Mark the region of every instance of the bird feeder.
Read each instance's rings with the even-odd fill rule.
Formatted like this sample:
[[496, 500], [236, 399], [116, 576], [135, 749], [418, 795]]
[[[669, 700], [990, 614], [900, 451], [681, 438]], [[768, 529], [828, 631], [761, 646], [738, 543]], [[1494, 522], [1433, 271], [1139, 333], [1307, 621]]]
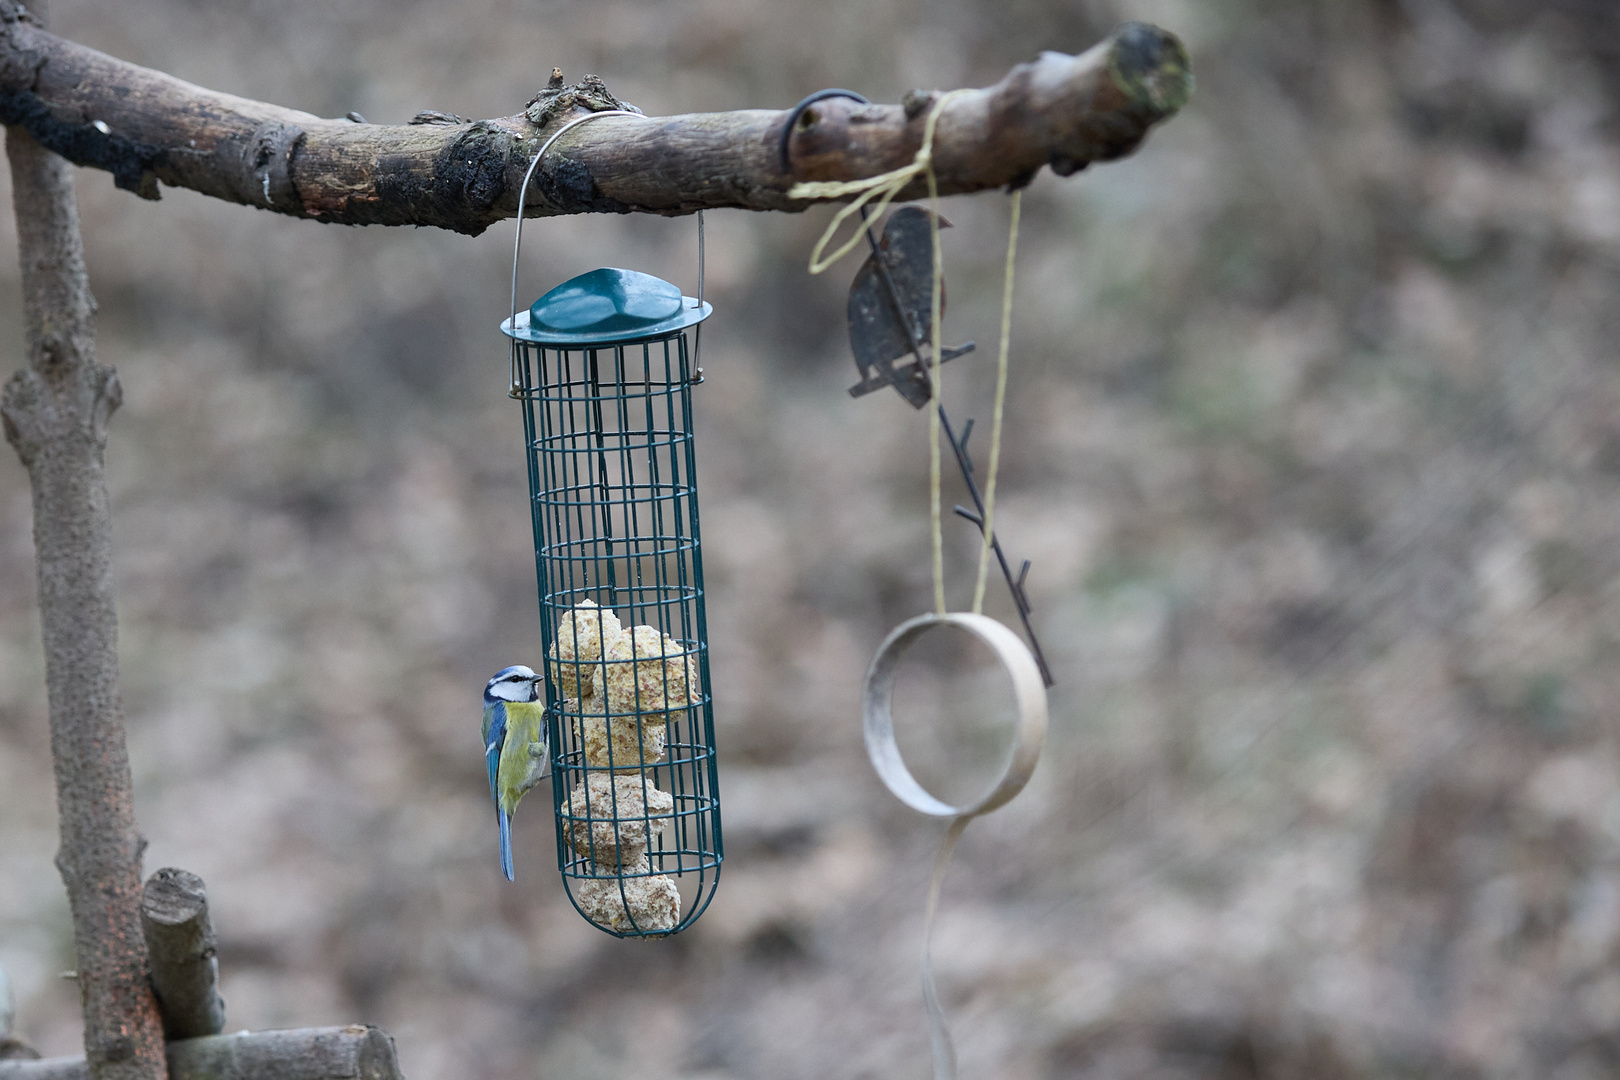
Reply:
[[559, 869], [573, 904], [596, 927], [620, 937], [662, 936], [690, 926], [711, 900], [723, 858], [708, 661], [691, 396], [702, 377], [687, 336], [713, 309], [661, 279], [630, 270], [603, 268], [572, 278], [501, 324], [512, 343], [512, 396], [522, 403], [538, 579]]

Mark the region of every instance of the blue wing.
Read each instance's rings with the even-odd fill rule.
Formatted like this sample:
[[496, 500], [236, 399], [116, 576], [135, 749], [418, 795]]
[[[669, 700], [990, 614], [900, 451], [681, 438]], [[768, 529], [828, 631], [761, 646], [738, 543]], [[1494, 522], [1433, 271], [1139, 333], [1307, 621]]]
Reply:
[[486, 745], [485, 752], [489, 783], [492, 798], [498, 802], [497, 780], [500, 754], [505, 741], [507, 726], [505, 702], [496, 702], [484, 707], [483, 736]]

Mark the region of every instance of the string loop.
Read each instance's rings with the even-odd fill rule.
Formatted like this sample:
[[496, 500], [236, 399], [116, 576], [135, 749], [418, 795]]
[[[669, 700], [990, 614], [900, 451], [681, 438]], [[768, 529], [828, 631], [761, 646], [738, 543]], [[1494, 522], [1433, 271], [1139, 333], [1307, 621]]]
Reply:
[[978, 92], [966, 87], [944, 93], [935, 100], [924, 125], [923, 141], [911, 163], [878, 175], [851, 181], [800, 181], [790, 188], [788, 196], [794, 199], [829, 199], [855, 195], [854, 199], [840, 209], [812, 250], [809, 267], [810, 274], [820, 274], [848, 253], [862, 239], [859, 231], [832, 254], [822, 259], [822, 253], [846, 220], [875, 198], [873, 214], [881, 214], [898, 193], [925, 171], [931, 172], [935, 127], [945, 104], [957, 97]]

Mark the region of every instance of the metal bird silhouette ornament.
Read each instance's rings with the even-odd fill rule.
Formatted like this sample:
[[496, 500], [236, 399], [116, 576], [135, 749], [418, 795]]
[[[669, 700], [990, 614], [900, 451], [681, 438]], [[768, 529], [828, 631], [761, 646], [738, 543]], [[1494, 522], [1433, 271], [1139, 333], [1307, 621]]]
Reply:
[[[975, 350], [974, 342], [933, 350], [931, 336], [932, 245], [929, 212], [909, 205], [891, 215], [870, 255], [859, 269], [850, 290], [847, 311], [851, 348], [862, 380], [848, 391], [855, 398], [890, 385], [917, 410], [927, 406], [930, 396], [929, 378], [920, 353], [927, 345], [942, 363]], [[941, 216], [940, 227], [950, 227], [950, 223]], [[910, 363], [895, 363], [909, 357]], [[945, 302], [942, 288], [942, 314]]]

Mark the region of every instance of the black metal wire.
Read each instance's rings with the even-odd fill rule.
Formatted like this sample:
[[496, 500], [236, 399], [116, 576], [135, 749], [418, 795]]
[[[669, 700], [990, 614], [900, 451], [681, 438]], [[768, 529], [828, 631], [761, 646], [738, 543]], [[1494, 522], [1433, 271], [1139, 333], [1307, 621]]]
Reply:
[[835, 88], [828, 88], [813, 93], [807, 96], [790, 109], [781, 133], [779, 152], [782, 170], [787, 173], [791, 173], [790, 142], [795, 124], [802, 113], [811, 105], [819, 101], [839, 97], [852, 99], [864, 104], [870, 104], [869, 99], [854, 91]]

